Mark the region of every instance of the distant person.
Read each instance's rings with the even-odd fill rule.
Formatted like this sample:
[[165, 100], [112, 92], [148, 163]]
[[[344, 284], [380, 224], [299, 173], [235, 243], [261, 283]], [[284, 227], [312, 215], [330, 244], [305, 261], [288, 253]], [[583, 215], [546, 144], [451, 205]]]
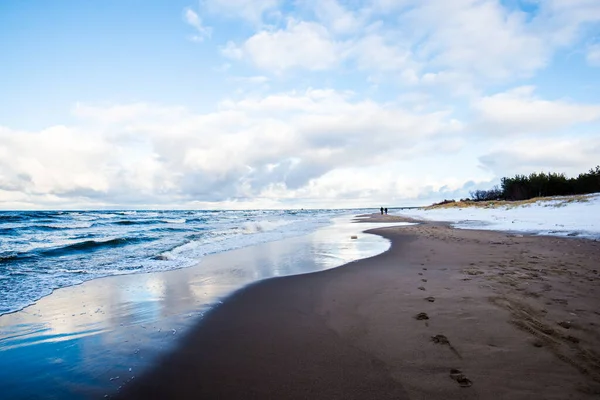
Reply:
[[386, 216], [388, 213], [388, 208], [386, 208], [384, 209]]
[[382, 206], [380, 209], [381, 215], [385, 214], [384, 213], [384, 209]]

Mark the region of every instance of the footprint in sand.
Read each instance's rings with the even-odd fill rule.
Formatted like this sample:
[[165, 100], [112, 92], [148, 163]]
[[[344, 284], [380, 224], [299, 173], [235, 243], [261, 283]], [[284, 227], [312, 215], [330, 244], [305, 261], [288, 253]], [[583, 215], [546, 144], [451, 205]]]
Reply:
[[427, 279], [421, 279], [422, 282], [427, 282]]
[[426, 291], [424, 290], [426, 290], [425, 287], [421, 286], [417, 288], [420, 290]]
[[571, 335], [568, 335], [563, 338], [568, 341], [576, 344], [580, 342], [580, 339]]
[[435, 300], [435, 298], [431, 296], [424, 299], [427, 300], [429, 302], [434, 302]]
[[557, 323], [560, 326], [566, 329], [570, 329], [571, 328], [573, 324], [569, 321], [561, 321]]
[[450, 343], [446, 336], [444, 335], [439, 334], [439, 335], [432, 336], [431, 339], [434, 343], [439, 344], [448, 344]]
[[415, 315], [415, 319], [420, 320], [428, 320], [429, 318], [428, 314], [423, 312], [422, 312]]
[[439, 334], [438, 335], [432, 336], [431, 339], [434, 343], [442, 345], [448, 345], [450, 349], [457, 357], [462, 359], [462, 357], [455, 347], [453, 346], [445, 335]]
[[472, 381], [465, 376], [460, 370], [456, 369], [451, 369], [450, 372], [450, 377], [459, 383], [460, 386], [464, 388], [472, 386]]

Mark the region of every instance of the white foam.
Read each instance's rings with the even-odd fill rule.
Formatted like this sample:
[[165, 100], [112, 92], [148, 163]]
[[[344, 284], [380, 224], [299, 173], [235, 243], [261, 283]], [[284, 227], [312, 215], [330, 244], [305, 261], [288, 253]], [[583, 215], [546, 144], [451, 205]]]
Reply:
[[282, 220], [274, 220], [268, 221], [270, 220], [256, 221], [246, 222], [242, 224], [242, 230], [246, 233], [251, 234], [255, 233], [271, 231], [289, 224], [293, 221], [286, 220], [280, 219]]
[[178, 219], [166, 219], [160, 220], [165, 223], [178, 224], [182, 224], [186, 223], [186, 219], [185, 218], [182, 218]]
[[161, 254], [162, 261], [170, 261], [177, 262], [178, 266], [195, 264], [205, 255], [227, 251], [266, 242], [279, 240], [290, 237], [299, 236], [312, 232], [329, 221], [328, 217], [302, 221], [282, 220], [249, 221], [244, 223], [239, 227], [234, 227], [224, 231], [214, 231], [212, 237], [204, 237], [200, 240], [189, 242]]
[[39, 225], [42, 227], [46, 227], [56, 229], [81, 229], [90, 228], [92, 225], [92, 223], [86, 222], [65, 222], [63, 223], [46, 223]]

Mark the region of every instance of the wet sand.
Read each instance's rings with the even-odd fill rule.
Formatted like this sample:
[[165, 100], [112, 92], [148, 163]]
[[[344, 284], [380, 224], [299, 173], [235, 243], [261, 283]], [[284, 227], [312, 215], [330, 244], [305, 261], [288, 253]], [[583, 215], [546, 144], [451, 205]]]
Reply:
[[[456, 230], [441, 224], [427, 223], [401, 228], [383, 228], [373, 231], [391, 240], [392, 248], [381, 255], [322, 272], [267, 280], [242, 289], [212, 311], [182, 339], [177, 349], [157, 363], [153, 370], [124, 387], [121, 398], [286, 399], [594, 399], [600, 395], [600, 243], [587, 240], [515, 235], [490, 231]], [[400, 218], [380, 215], [374, 219], [389, 222]]]

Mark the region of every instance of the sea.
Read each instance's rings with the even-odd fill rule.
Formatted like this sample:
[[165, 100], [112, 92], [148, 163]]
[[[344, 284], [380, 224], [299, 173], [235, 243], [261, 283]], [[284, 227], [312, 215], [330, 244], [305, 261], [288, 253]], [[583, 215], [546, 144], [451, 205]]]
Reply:
[[20, 310], [57, 289], [79, 284], [92, 279], [108, 276], [173, 270], [198, 264], [206, 255], [310, 233], [329, 224], [336, 216], [373, 212], [368, 210], [248, 210], [242, 211], [0, 211], [0, 315]]

